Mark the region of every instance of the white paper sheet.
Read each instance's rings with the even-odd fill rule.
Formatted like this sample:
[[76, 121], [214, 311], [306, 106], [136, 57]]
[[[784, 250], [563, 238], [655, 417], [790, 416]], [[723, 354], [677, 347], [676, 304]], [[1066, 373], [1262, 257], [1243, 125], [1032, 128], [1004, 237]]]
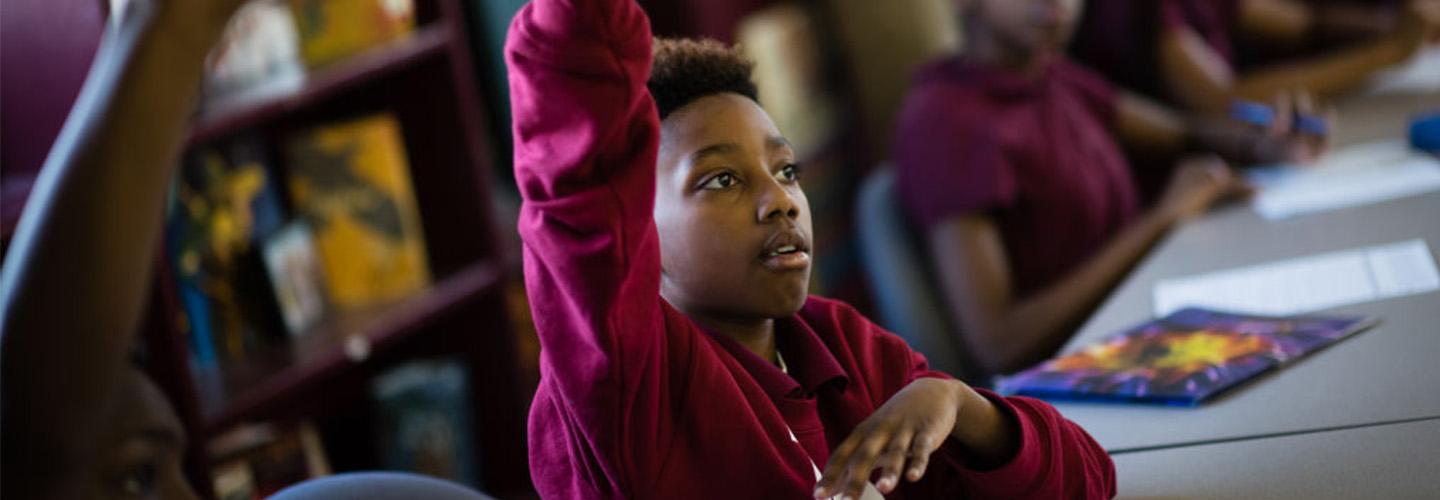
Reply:
[[1417, 239], [1407, 241], [1295, 258], [1194, 276], [1160, 281], [1153, 290], [1154, 314], [1159, 317], [1188, 306], [1197, 306], [1232, 312], [1265, 315], [1284, 315], [1305, 313], [1332, 307], [1440, 290], [1440, 273], [1426, 241]]
[[1262, 217], [1272, 220], [1380, 202], [1424, 193], [1440, 189], [1440, 160], [1426, 153], [1411, 150], [1404, 140], [1389, 140], [1353, 146], [1332, 152], [1318, 164], [1310, 167], [1273, 167], [1250, 172], [1249, 177], [1261, 190], [1252, 203], [1254, 208]]

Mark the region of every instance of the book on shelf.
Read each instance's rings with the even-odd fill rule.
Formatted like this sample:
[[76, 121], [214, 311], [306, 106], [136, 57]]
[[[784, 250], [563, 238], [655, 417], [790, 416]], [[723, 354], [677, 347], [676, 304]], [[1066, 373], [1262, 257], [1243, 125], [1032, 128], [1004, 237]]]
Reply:
[[181, 315], [177, 323], [189, 339], [196, 364], [207, 365], [225, 359], [240, 357], [271, 340], [281, 322], [258, 248], [260, 243], [279, 229], [284, 219], [281, 196], [267, 166], [267, 150], [259, 135], [242, 135], [222, 145], [197, 149], [184, 156], [173, 185], [166, 223], [166, 246], [177, 287]]
[[291, 0], [300, 39], [300, 51], [308, 67], [319, 68], [372, 48], [403, 37], [413, 32], [415, 28], [414, 6], [412, 0]]
[[221, 500], [247, 500], [264, 498], [298, 482], [331, 474], [331, 468], [319, 433], [310, 421], [303, 421], [290, 426], [281, 426], [271, 423], [251, 424], [243, 425], [211, 439], [208, 448], [211, 461], [218, 465], [211, 470], [215, 497]]
[[1274, 317], [1233, 314], [1189, 307], [1157, 320], [1149, 321], [1076, 352], [1049, 360], [1035, 367], [1003, 379], [998, 386], [1001, 393], [1039, 397], [1052, 400], [1139, 403], [1194, 406], [1269, 371], [1274, 370], [1377, 324], [1375, 318], [1362, 316], [1308, 316]]
[[221, 112], [257, 100], [298, 91], [305, 82], [305, 68], [299, 52], [299, 38], [296, 21], [286, 0], [252, 0], [242, 5], [232, 17], [220, 40], [208, 56], [205, 65], [203, 108], [205, 113]]
[[322, 261], [326, 296], [338, 311], [360, 309], [409, 297], [431, 283], [424, 238], [409, 172], [409, 166], [399, 123], [390, 114], [380, 114], [305, 130], [288, 142], [289, 188], [296, 213], [310, 225]]
[[288, 224], [264, 243], [263, 256], [269, 277], [274, 289], [276, 299], [287, 329], [292, 336], [298, 336], [311, 329], [324, 317], [326, 310], [321, 263], [314, 243], [312, 230], [305, 220], [297, 220]]
[[393, 368], [377, 377], [372, 383], [371, 392], [377, 415], [377, 450], [383, 469], [409, 471], [447, 479], [471, 485], [477, 485], [478, 473], [477, 453], [473, 448], [474, 433], [467, 366], [458, 360], [442, 359], [409, 362]]

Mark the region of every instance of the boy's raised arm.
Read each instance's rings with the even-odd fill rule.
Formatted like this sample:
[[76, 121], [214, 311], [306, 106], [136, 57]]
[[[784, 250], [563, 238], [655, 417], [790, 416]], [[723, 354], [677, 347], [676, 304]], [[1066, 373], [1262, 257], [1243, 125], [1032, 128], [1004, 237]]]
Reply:
[[4, 381], [0, 410], [6, 466], [5, 495], [29, 496], [25, 489], [37, 483], [35, 472], [71, 466], [78, 458], [92, 458], [100, 424], [96, 406], [114, 395], [146, 301], [167, 186], [200, 85], [203, 60], [239, 0], [133, 1], [121, 25], [107, 32], [84, 87], [49, 154], [22, 216], [0, 275], [0, 381]]
[[651, 36], [647, 18], [633, 1], [538, 0], [521, 9], [512, 23], [505, 50], [512, 100], [516, 178], [523, 202], [518, 228], [523, 240], [527, 289], [542, 347], [542, 366], [549, 383], [556, 386], [574, 417], [606, 429], [610, 443], [591, 443], [599, 448], [621, 447], [624, 437], [613, 431], [644, 380], [654, 383], [645, 371], [655, 369], [664, 338], [659, 305], [660, 256], [653, 215], [659, 123], [655, 107], [646, 87], [651, 61]]

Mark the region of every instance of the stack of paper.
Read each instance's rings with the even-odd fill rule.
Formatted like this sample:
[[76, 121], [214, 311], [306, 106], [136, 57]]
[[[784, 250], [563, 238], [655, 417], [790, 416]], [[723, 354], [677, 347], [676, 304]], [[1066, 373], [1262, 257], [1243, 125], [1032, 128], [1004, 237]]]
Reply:
[[1334, 307], [1432, 291], [1440, 288], [1440, 273], [1425, 241], [1417, 239], [1409, 241], [1295, 258], [1201, 275], [1161, 281], [1154, 288], [1154, 314], [1159, 317], [1189, 306], [1208, 308], [1244, 314], [1273, 315], [1298, 314]]
[[1279, 167], [1257, 170], [1249, 174], [1251, 179], [1261, 190], [1252, 205], [1260, 215], [1271, 220], [1380, 202], [1424, 193], [1440, 189], [1440, 160], [1425, 153], [1411, 150], [1404, 140], [1392, 140], [1354, 146], [1333, 152], [1318, 164], [1310, 167]]

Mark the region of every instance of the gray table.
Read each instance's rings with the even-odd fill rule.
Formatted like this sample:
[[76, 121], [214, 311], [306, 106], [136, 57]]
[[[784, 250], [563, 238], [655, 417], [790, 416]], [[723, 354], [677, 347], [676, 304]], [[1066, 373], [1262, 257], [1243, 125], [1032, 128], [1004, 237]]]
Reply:
[[[1383, 320], [1380, 325], [1197, 409], [1093, 404], [1056, 404], [1062, 413], [1088, 430], [1108, 451], [1121, 452], [1232, 439], [1440, 416], [1440, 391], [1434, 386], [1440, 379], [1440, 293], [1430, 293], [1330, 309], [1329, 313], [1377, 315]], [[1225, 207], [1170, 234], [1122, 283], [1063, 350], [1069, 353], [1152, 316], [1152, 286], [1159, 280], [1324, 252], [1419, 238], [1426, 240], [1432, 252], [1440, 252], [1440, 193], [1434, 193], [1338, 211], [1308, 215], [1280, 221], [1265, 221], [1246, 206]], [[1337, 143], [1344, 144], [1402, 135], [1408, 114], [1417, 110], [1440, 108], [1440, 96], [1373, 96], [1341, 107]]]
[[1236, 498], [1257, 499], [1278, 498], [1335, 499], [1370, 498], [1401, 499], [1440, 498], [1440, 424], [1440, 420], [1432, 420], [1382, 425], [1289, 436], [1221, 443], [1125, 454], [1115, 456], [1119, 498]]

